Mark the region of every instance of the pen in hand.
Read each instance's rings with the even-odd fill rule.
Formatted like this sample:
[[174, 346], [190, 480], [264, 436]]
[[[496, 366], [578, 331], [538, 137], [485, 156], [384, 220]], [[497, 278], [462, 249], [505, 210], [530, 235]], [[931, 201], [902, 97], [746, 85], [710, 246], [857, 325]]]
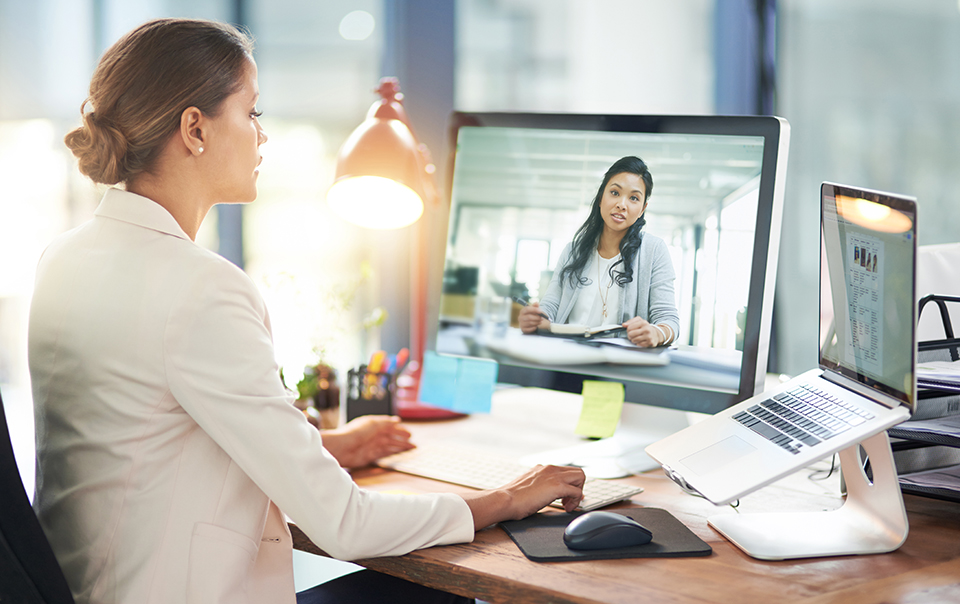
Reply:
[[[513, 297], [512, 299], [519, 304], [526, 307], [530, 306], [529, 302], [518, 297]], [[536, 311], [541, 317], [545, 319], [550, 320], [549, 316], [542, 311]]]

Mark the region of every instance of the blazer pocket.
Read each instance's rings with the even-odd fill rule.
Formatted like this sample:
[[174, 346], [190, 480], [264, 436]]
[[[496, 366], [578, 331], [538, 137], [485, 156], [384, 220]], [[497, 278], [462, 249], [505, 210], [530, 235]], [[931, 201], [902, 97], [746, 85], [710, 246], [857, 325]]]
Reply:
[[188, 569], [186, 603], [191, 604], [242, 604], [248, 602], [247, 578], [255, 561], [258, 550], [258, 544], [248, 537], [234, 531], [216, 525], [205, 523], [197, 523], [192, 534], [188, 562]]

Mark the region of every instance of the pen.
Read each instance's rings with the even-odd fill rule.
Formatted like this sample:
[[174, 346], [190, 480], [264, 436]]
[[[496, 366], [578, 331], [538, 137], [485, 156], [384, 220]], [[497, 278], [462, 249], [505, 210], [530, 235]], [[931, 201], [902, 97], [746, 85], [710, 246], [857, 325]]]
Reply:
[[[526, 307], [531, 305], [526, 301], [521, 298], [517, 297], [513, 297], [512, 299], [519, 304]], [[549, 316], [542, 311], [537, 311], [540, 316], [545, 319], [550, 320]]]

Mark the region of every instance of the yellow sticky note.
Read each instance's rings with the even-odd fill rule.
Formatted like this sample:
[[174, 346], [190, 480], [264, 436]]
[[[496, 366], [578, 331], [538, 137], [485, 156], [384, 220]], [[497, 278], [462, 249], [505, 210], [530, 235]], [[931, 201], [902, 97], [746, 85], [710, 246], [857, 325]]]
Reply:
[[590, 381], [584, 380], [582, 393], [583, 401], [580, 417], [574, 432], [579, 435], [595, 438], [602, 438], [612, 436], [616, 428], [620, 418], [624, 401], [624, 387], [622, 383], [614, 382]]

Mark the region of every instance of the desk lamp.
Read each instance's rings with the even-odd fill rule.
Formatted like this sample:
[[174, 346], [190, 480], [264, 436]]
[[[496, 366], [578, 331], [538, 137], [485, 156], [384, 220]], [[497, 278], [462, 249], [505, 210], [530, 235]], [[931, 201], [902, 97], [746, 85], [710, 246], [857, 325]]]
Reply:
[[334, 182], [327, 194], [327, 203], [336, 214], [351, 223], [373, 229], [395, 229], [413, 225], [415, 230], [411, 276], [413, 297], [411, 308], [411, 361], [398, 379], [395, 406], [396, 413], [405, 419], [454, 417], [462, 415], [418, 402], [419, 379], [426, 345], [426, 331], [429, 233], [420, 218], [423, 213], [438, 206], [440, 202], [434, 179], [435, 168], [426, 146], [417, 142], [402, 104], [403, 97], [397, 78], [382, 78], [376, 91], [382, 97], [372, 105], [364, 121], [350, 135], [339, 150]]
[[374, 229], [392, 229], [405, 227], [417, 221], [422, 214], [427, 196], [437, 198], [431, 175], [436, 169], [431, 162], [425, 145], [418, 144], [402, 104], [403, 97], [396, 78], [383, 78], [376, 90], [382, 98], [369, 109], [365, 120], [350, 135], [339, 150], [335, 180], [327, 194], [327, 203], [336, 214], [351, 223]]

